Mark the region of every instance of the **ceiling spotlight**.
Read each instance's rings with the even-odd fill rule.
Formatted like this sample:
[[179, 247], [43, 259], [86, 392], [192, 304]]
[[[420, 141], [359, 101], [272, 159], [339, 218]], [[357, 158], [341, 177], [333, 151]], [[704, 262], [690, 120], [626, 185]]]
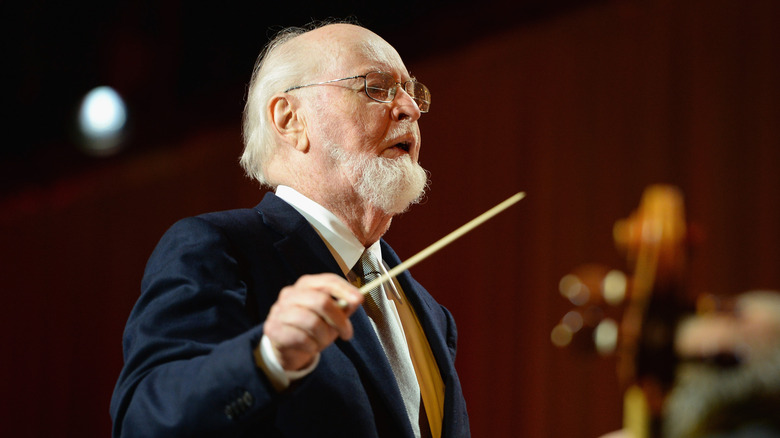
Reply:
[[127, 113], [126, 106], [122, 98], [113, 88], [106, 86], [101, 86], [91, 90], [83, 99], [78, 114], [78, 123], [82, 141], [82, 145], [87, 153], [98, 155], [107, 155], [117, 152], [122, 142], [123, 133], [127, 120]]

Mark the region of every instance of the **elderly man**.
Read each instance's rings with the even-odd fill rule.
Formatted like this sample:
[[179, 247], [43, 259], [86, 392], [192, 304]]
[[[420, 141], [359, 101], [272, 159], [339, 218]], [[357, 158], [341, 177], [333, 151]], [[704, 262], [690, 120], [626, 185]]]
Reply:
[[373, 290], [365, 299], [356, 286], [400, 262], [381, 238], [394, 216], [422, 197], [428, 174], [418, 165], [420, 142], [418, 118], [430, 108], [429, 90], [410, 76], [397, 52], [376, 34], [356, 25], [342, 23], [281, 32], [262, 53], [251, 81], [244, 119], [245, 151], [241, 161], [248, 173], [265, 185], [274, 188], [256, 208], [206, 214], [178, 222], [163, 237], [149, 260], [142, 284], [142, 294], [127, 323], [124, 339], [125, 364], [110, 404], [115, 437], [229, 436], [344, 437], [469, 437], [468, 415], [455, 368], [456, 329], [452, 317], [407, 272]]

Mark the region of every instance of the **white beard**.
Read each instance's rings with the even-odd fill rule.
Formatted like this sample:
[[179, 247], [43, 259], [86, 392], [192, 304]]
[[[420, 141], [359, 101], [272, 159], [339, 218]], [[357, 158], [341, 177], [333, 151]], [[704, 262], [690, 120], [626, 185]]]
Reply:
[[330, 145], [329, 152], [332, 159], [346, 171], [354, 182], [353, 188], [360, 198], [371, 205], [381, 209], [389, 214], [397, 214], [406, 211], [410, 205], [417, 203], [423, 198], [428, 184], [428, 172], [417, 163], [413, 162], [408, 154], [403, 155], [397, 158], [389, 158], [346, 152], [337, 145]]

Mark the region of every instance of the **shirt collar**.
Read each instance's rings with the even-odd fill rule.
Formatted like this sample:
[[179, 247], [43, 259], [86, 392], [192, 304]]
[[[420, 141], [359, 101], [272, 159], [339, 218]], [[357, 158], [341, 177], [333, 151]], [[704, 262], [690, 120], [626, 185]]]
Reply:
[[[296, 190], [288, 186], [280, 185], [276, 189], [275, 194], [294, 208], [312, 225], [324, 241], [339, 264], [345, 276], [360, 258], [362, 254], [366, 249], [343, 222], [331, 212], [316, 202], [308, 198]], [[382, 260], [379, 240], [367, 248], [378, 260]]]

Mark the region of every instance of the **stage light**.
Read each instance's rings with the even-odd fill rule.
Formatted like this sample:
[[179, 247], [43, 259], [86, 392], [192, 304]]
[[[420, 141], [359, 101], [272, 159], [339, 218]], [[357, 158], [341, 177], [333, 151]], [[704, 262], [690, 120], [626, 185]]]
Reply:
[[83, 98], [79, 111], [78, 121], [83, 147], [86, 152], [95, 155], [107, 155], [116, 152], [122, 144], [123, 131], [127, 121], [127, 112], [125, 104], [122, 98], [112, 87], [102, 86], [93, 89]]

